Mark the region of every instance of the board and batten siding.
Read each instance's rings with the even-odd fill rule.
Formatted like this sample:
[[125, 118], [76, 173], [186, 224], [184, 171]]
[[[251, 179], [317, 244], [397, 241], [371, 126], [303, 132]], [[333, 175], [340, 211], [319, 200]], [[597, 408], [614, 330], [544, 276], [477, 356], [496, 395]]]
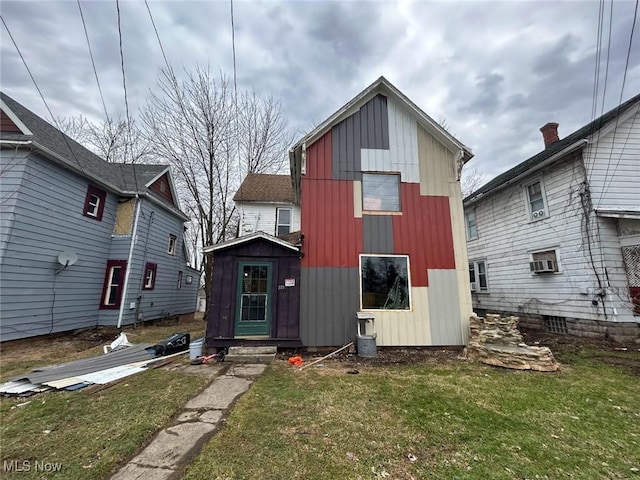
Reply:
[[299, 231], [301, 227], [300, 220], [300, 207], [292, 204], [245, 202], [237, 202], [237, 207], [240, 212], [241, 217], [240, 226], [241, 224], [240, 233], [241, 236], [250, 234], [259, 231], [276, 236], [276, 213], [278, 208], [291, 208], [291, 232]]
[[[82, 215], [89, 181], [62, 168], [33, 152], [24, 161], [21, 182], [15, 196], [10, 230], [6, 236], [0, 276], [0, 303], [2, 307], [1, 337], [3, 341], [97, 325], [99, 303], [103, 286], [105, 267], [110, 248], [110, 235], [113, 228], [117, 197], [107, 192], [103, 220], [99, 221]], [[56, 258], [63, 251], [74, 252], [78, 258], [77, 263], [63, 269]]]
[[[356, 313], [360, 308], [359, 253], [408, 255], [411, 281], [411, 309], [406, 311], [374, 311], [378, 346], [420, 345], [460, 345], [466, 342], [469, 317], [472, 311], [468, 277], [460, 185], [456, 177], [454, 153], [443, 146], [422, 127], [408, 110], [394, 100], [378, 95], [368, 102], [357, 112], [339, 123], [306, 149], [306, 172], [301, 181], [303, 247], [301, 305], [301, 337], [304, 344], [310, 346], [335, 346], [354, 340], [356, 325]], [[378, 215], [363, 211], [361, 177], [367, 171], [400, 173], [400, 212]], [[388, 126], [388, 133], [381, 130], [382, 124]], [[431, 280], [439, 283], [431, 289]]]
[[[467, 242], [469, 261], [485, 260], [487, 269], [488, 292], [473, 293], [473, 305], [475, 309], [596, 320], [605, 320], [601, 303], [593, 306], [592, 301], [597, 299], [600, 286], [594, 272], [594, 267], [603, 283], [605, 278], [603, 266], [611, 267], [604, 250], [598, 241], [596, 219], [592, 213], [589, 222], [593, 259], [592, 264], [588, 251], [588, 245], [580, 193], [584, 179], [584, 167], [580, 151], [515, 184], [494, 193], [466, 208], [475, 210], [478, 238]], [[548, 216], [541, 220], [530, 221], [526, 197], [526, 184], [540, 179], [544, 186]], [[536, 274], [531, 272], [529, 265], [531, 252], [556, 249], [560, 272], [552, 274]], [[625, 315], [622, 304], [606, 300], [607, 314], [611, 320], [611, 306], [617, 306], [619, 315], [613, 320], [630, 321], [627, 307]], [[609, 236], [613, 242], [614, 227], [612, 222], [600, 224], [601, 238]]]
[[[149, 200], [141, 199], [137, 233], [134, 245], [132, 260], [129, 266], [129, 280], [127, 291], [122, 298], [124, 306], [122, 324], [131, 324], [135, 322], [155, 319], [170, 315], [177, 315], [195, 312], [197, 292], [200, 281], [199, 272], [187, 266], [183, 252], [183, 221], [179, 218]], [[131, 235], [113, 235], [109, 259], [127, 260], [131, 243]], [[147, 263], [153, 263], [157, 265], [155, 284], [153, 290], [143, 290], [144, 272]], [[116, 325], [120, 309], [100, 311], [100, 325]], [[176, 246], [175, 255], [168, 254], [170, 234], [176, 237]], [[178, 288], [178, 271], [182, 271], [182, 288]], [[191, 284], [187, 284], [187, 276], [191, 276]]]
[[612, 121], [613, 130], [600, 137], [596, 134], [593, 140], [585, 149], [584, 155], [594, 209], [599, 210], [630, 210], [640, 213], [640, 105], [636, 105], [622, 116], [616, 124]]

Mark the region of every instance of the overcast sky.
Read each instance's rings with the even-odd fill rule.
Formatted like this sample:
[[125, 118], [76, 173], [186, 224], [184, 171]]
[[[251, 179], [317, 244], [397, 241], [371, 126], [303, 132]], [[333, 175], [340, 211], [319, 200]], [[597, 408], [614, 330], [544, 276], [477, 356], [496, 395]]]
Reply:
[[[561, 139], [592, 119], [600, 3], [595, 1], [474, 2], [318, 2], [235, 1], [234, 10], [238, 86], [278, 98], [297, 139], [382, 75], [437, 121], [445, 120], [450, 131], [476, 154], [470, 165], [484, 173], [487, 180], [543, 149], [540, 127], [548, 121], [558, 121]], [[105, 119], [76, 1], [1, 1], [0, 11], [55, 117], [83, 114], [95, 122]], [[233, 75], [230, 8], [229, 1], [157, 1], [148, 1], [169, 61], [177, 71], [201, 65]], [[164, 62], [145, 4], [141, 1], [121, 0], [122, 37], [129, 103], [132, 114], [143, 104]], [[109, 115], [125, 113], [115, 1], [80, 1]], [[619, 103], [636, 2], [622, 0], [614, 2], [609, 43], [610, 2], [605, 3], [597, 113], [603, 108], [603, 87], [606, 80], [605, 112]], [[1, 89], [50, 122], [48, 114], [7, 33], [2, 26], [1, 61]], [[637, 22], [622, 100], [640, 92], [640, 22]]]

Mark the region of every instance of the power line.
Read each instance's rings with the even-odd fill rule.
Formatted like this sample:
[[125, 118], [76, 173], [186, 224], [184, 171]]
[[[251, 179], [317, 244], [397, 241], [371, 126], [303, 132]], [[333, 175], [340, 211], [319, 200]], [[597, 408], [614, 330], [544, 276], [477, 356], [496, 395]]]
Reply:
[[79, 10], [84, 30], [86, 40], [96, 81], [105, 114], [107, 121], [109, 120], [109, 116], [101, 87], [99, 80], [93, 55], [90, 43], [87, 29], [80, 2], [80, 0], [77, 0], [77, 3]]
[[[239, 192], [241, 196], [241, 192], [243, 183], [242, 172], [242, 161], [240, 148], [239, 125], [238, 93], [237, 86], [236, 50], [235, 47], [235, 32], [234, 15], [233, 0], [230, 0], [230, 15], [231, 23], [232, 45], [233, 74], [234, 90], [235, 117], [236, 145], [238, 159], [238, 169], [240, 185], [239, 186]], [[243, 220], [243, 202], [240, 202], [240, 219]], [[247, 175], [249, 172], [247, 169]]]
[[[0, 17], [5, 28], [29, 75], [52, 120], [54, 125], [58, 123], [43, 95], [31, 71], [14, 38], [4, 18], [1, 14]], [[86, 175], [86, 173], [71, 146], [65, 134], [58, 128], [56, 128], [60, 133], [68, 148], [75, 160], [82, 173]]]
[[607, 182], [607, 178], [611, 164], [611, 160], [613, 155], [613, 150], [615, 147], [615, 141], [619, 119], [619, 113], [622, 103], [626, 81], [634, 33], [638, 12], [638, 8], [640, 1], [636, 0], [633, 20], [631, 29], [627, 55], [623, 77], [621, 91], [616, 114], [616, 119], [613, 133], [611, 149], [607, 163], [607, 168], [603, 180], [603, 188], [599, 197], [598, 202], [601, 201], [613, 181], [614, 175], [619, 165], [623, 153], [621, 153], [612, 172], [608, 185]]
[[[126, 76], [124, 62], [123, 45], [122, 40], [121, 17], [119, 0], [116, 0], [117, 20], [119, 43], [119, 49], [121, 62], [121, 66], [123, 85], [125, 108], [127, 127], [127, 137], [124, 146], [124, 161], [126, 161], [129, 142], [131, 141], [131, 120], [129, 111], [128, 98], [126, 83]], [[133, 162], [132, 167], [136, 192], [138, 192], [139, 188], [137, 179], [135, 162]]]
[[170, 68], [162, 43], [155, 23], [149, 6], [147, 0], [144, 0], [152, 25], [162, 53], [165, 63], [168, 68]]

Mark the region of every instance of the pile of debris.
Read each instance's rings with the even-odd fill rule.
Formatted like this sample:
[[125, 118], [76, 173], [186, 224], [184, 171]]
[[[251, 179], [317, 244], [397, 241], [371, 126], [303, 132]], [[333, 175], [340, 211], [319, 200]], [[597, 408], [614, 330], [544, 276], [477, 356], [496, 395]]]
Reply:
[[487, 314], [486, 318], [473, 315], [470, 319], [470, 341], [463, 354], [465, 358], [491, 365], [520, 370], [530, 370], [548, 372], [559, 370], [559, 365], [548, 347], [536, 347], [526, 345], [518, 328], [519, 318], [514, 316], [505, 317], [495, 314]]
[[14, 378], [8, 382], [0, 384], [0, 394], [10, 396], [27, 396], [53, 389], [72, 391], [81, 389], [95, 384], [105, 385], [156, 366], [164, 364], [166, 359], [185, 353], [189, 347], [189, 334], [175, 334], [157, 344], [130, 344], [124, 332], [108, 346], [104, 347], [104, 355], [65, 363], [37, 368], [26, 374]]

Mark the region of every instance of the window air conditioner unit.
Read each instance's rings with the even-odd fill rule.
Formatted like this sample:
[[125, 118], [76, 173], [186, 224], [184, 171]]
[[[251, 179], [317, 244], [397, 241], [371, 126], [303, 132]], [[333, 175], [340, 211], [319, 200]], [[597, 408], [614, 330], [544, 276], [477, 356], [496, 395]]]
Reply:
[[545, 211], [543, 210], [537, 210], [539, 211], [534, 211], [532, 214], [533, 218], [543, 218], [545, 215]]
[[477, 287], [477, 283], [475, 282], [471, 282], [471, 292], [476, 292], [478, 291]]
[[557, 267], [557, 262], [553, 260], [540, 260], [536, 261], [530, 262], [530, 270], [534, 273], [551, 273], [559, 271]]

